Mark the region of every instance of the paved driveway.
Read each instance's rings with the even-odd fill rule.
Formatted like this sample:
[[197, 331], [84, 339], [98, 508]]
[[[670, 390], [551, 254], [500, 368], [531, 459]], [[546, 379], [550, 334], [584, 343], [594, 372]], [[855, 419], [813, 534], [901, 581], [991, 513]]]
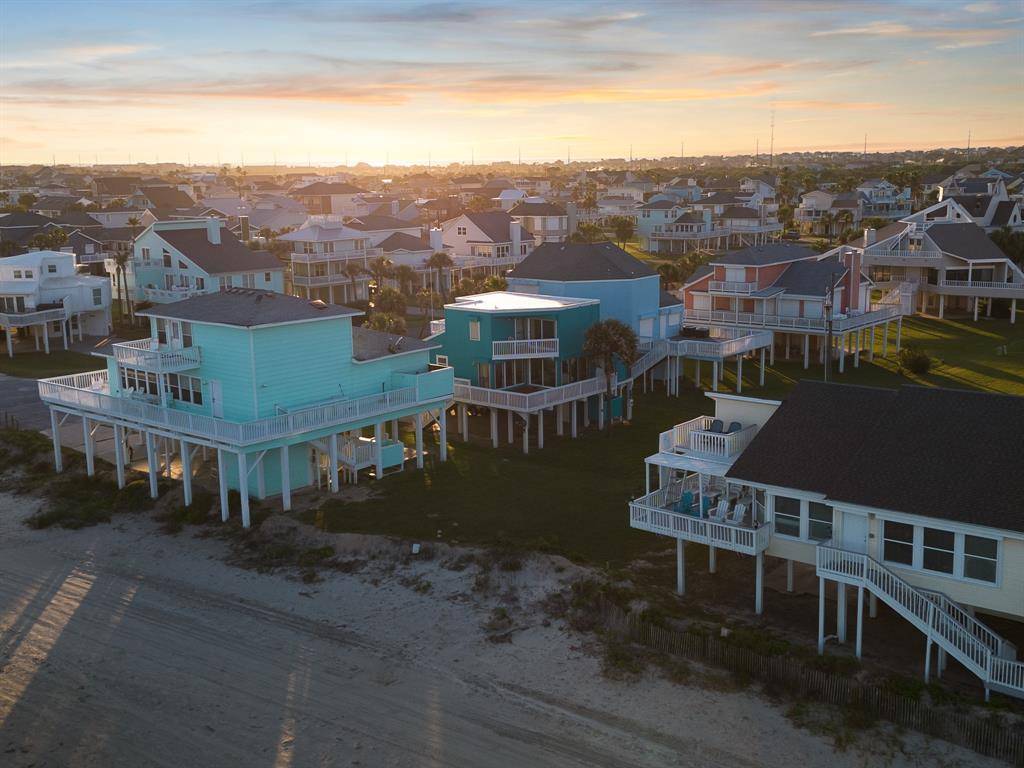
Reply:
[[49, 414], [48, 410], [39, 398], [37, 384], [34, 379], [16, 377], [0, 374], [0, 410], [12, 415], [17, 419], [20, 426], [25, 429], [41, 430], [49, 427]]

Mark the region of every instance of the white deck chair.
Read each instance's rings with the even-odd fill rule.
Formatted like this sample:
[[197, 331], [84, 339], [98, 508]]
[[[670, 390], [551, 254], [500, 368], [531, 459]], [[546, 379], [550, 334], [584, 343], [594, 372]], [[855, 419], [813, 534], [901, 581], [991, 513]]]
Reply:
[[728, 512], [729, 503], [727, 499], [721, 499], [719, 502], [715, 510], [709, 515], [709, 519], [713, 522], [725, 522]]
[[747, 505], [742, 503], [737, 503], [733, 511], [728, 518], [728, 522], [733, 525], [742, 525], [745, 516]]

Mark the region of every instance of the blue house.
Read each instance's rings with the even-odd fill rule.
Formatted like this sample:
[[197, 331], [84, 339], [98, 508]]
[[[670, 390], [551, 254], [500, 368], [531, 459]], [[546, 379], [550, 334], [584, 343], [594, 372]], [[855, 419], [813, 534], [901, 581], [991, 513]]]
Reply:
[[157, 303], [174, 302], [193, 296], [234, 287], [284, 292], [284, 265], [269, 252], [251, 250], [216, 218], [163, 221], [154, 222], [136, 238], [128, 278], [136, 300]]
[[455, 399], [460, 430], [468, 440], [468, 409], [489, 412], [492, 445], [499, 446], [498, 417], [503, 410], [506, 415], [508, 442], [514, 441], [517, 418], [521, 420], [523, 451], [529, 451], [531, 422], [536, 421], [536, 444], [543, 448], [545, 412], [553, 413], [557, 432], [560, 436], [568, 420], [573, 438], [577, 433], [580, 416], [587, 427], [593, 415], [603, 428], [606, 379], [583, 354], [585, 331], [600, 319], [600, 303], [597, 299], [561, 297], [501, 291], [462, 297], [445, 306], [444, 332], [432, 338], [443, 346], [436, 358], [439, 364], [451, 366], [455, 373]]
[[[453, 370], [428, 363], [436, 344], [352, 326], [357, 310], [267, 291], [230, 288], [138, 312], [150, 318], [151, 338], [114, 344], [106, 358], [106, 369], [39, 381], [40, 396], [50, 408], [57, 470], [61, 471], [59, 425], [69, 417], [81, 417], [88, 471], [91, 475], [97, 430], [112, 430], [119, 486], [124, 484], [126, 449], [133, 440], [144, 445], [152, 497], [158, 496], [157, 476], [181, 468], [186, 505], [191, 503], [193, 470], [213, 453], [208, 468], [218, 478], [222, 517], [227, 518], [229, 488], [240, 491], [243, 524], [249, 523], [249, 496], [281, 495], [283, 508], [290, 509], [292, 489], [323, 484], [337, 492], [341, 478], [355, 482], [361, 469], [372, 469], [378, 479], [387, 469], [402, 467], [407, 456], [398, 438], [398, 420], [409, 419], [415, 434], [415, 461], [423, 467], [423, 427], [438, 418], [453, 395]], [[440, 419], [441, 461], [446, 457], [444, 419]]]

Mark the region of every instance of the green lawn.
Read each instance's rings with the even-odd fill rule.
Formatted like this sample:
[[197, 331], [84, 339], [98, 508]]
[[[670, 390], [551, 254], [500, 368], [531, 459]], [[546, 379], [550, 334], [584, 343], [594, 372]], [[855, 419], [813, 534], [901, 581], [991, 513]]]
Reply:
[[0, 374], [30, 378], [44, 378], [96, 370], [105, 367], [104, 361], [92, 355], [71, 351], [59, 350], [48, 355], [42, 352], [19, 352], [12, 358], [8, 357], [4, 351], [0, 357]]
[[[637, 394], [633, 423], [615, 428], [610, 438], [591, 429], [575, 440], [555, 437], [552, 423], [547, 424], [546, 448], [523, 456], [518, 447], [491, 448], [484, 439], [466, 444], [452, 431], [448, 464], [432, 463], [423, 472], [406, 471], [375, 486], [382, 494], [369, 502], [344, 504], [332, 499], [307, 518], [332, 530], [380, 533], [422, 540], [489, 544], [503, 542], [530, 549], [550, 549], [591, 563], [618, 565], [665, 548], [664, 539], [631, 530], [627, 523], [627, 502], [644, 491], [643, 459], [657, 450], [657, 435], [672, 425], [712, 411], [712, 403], [699, 390], [686, 388], [680, 397], [667, 397], [660, 393]], [[911, 318], [904, 321], [903, 342], [918, 344], [937, 360], [933, 371], [922, 379], [901, 376], [892, 359], [881, 359], [881, 332], [876, 334], [876, 356], [873, 364], [864, 357], [856, 370], [849, 358], [845, 373], [834, 375], [839, 382], [892, 387], [906, 383], [1024, 394], [1024, 321], [1012, 327], [1006, 320], [958, 321]], [[801, 361], [776, 359], [776, 366], [768, 372], [764, 389], [757, 386], [757, 366], [748, 361], [744, 368], [744, 394], [781, 399], [800, 378], [821, 379], [822, 367], [815, 363], [805, 372]], [[723, 391], [735, 391], [735, 365], [729, 364]], [[487, 426], [482, 422], [473, 427], [479, 438], [487, 435]], [[710, 381], [710, 364], [701, 366], [706, 386]], [[693, 376], [693, 363], [687, 365], [686, 376]], [[890, 338], [890, 353], [894, 351], [894, 332]], [[998, 352], [1008, 344], [1009, 355]]]

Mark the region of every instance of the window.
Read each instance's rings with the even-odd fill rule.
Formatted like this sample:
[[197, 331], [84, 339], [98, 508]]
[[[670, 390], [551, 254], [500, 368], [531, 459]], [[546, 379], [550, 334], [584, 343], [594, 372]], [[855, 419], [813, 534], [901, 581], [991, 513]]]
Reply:
[[476, 363], [477, 381], [477, 385], [481, 387], [490, 388], [491, 386], [491, 368], [489, 363]]
[[150, 259], [150, 248], [144, 246], [141, 250], [141, 254], [143, 262], [148, 262]]
[[195, 277], [195, 285], [196, 289], [201, 290], [205, 290], [205, 278], [201, 277]]
[[120, 381], [122, 389], [133, 389], [138, 392], [147, 394], [153, 396], [158, 396], [159, 392], [157, 384], [157, 378], [155, 373], [143, 371], [131, 368], [122, 368], [120, 374]]
[[195, 377], [185, 375], [173, 374], [167, 374], [168, 391], [172, 399], [197, 405], [202, 405], [201, 380]]
[[436, 365], [447, 367], [449, 364], [447, 355], [441, 355], [439, 353], [436, 357]]
[[800, 537], [800, 500], [793, 498], [781, 496], [775, 496], [774, 501], [774, 507], [775, 533], [786, 536], [795, 537]]
[[93, 302], [94, 306], [101, 306], [102, 302], [102, 288], [92, 288], [92, 294]]
[[472, 341], [480, 341], [481, 336], [480, 333], [480, 321], [474, 319], [469, 321], [469, 339]]
[[180, 260], [179, 260], [177, 265], [179, 270], [186, 270], [188, 269], [188, 265], [184, 262]]
[[923, 546], [922, 567], [927, 570], [950, 574], [954, 573], [955, 549], [955, 534], [949, 531], [927, 528], [923, 528]]
[[827, 541], [833, 538], [833, 509], [825, 504], [817, 502], [809, 502], [809, 515], [808, 538], [817, 541]]
[[191, 323], [187, 322], [181, 322], [181, 331], [182, 347], [190, 347], [193, 345], [192, 328]]
[[909, 565], [913, 565], [913, 551], [914, 529], [912, 525], [886, 520], [883, 526], [883, 560], [894, 563]]
[[331, 254], [335, 252], [335, 243], [330, 241], [323, 244], [325, 254], [326, 253]]
[[992, 539], [964, 534], [964, 544], [963, 577], [994, 583], [996, 582], [997, 568], [998, 542]]
[[466, 236], [467, 234], [467, 227], [463, 226], [458, 226], [457, 229], [457, 235], [462, 236]]
[[270, 272], [265, 272], [264, 275], [264, 282], [268, 282], [267, 283], [271, 282], [272, 277]]
[[20, 279], [22, 278], [22, 274], [21, 270], [14, 270], [13, 275], [14, 279]]
[[30, 270], [26, 269], [24, 274], [26, 279], [32, 279], [33, 277], [33, 272]]
[[246, 288], [255, 288], [255, 273], [245, 273], [241, 276], [242, 278], [242, 286]]
[[496, 248], [496, 256], [499, 258], [508, 257], [510, 253], [510, 245], [504, 244], [506, 245], [498, 245]]
[[162, 252], [162, 263], [165, 268], [172, 268], [172, 260], [170, 252], [165, 249]]
[[158, 317], [157, 322], [157, 335], [158, 343], [164, 346], [167, 342], [167, 320]]
[[225, 277], [223, 276], [218, 278], [219, 288], [220, 291], [224, 291], [230, 287], [231, 285], [230, 277]]
[[47, 272], [50, 274], [56, 274], [57, 270], [57, 266], [54, 264], [48, 264], [47, 267]]
[[315, 243], [311, 242], [303, 242], [302, 245], [304, 254], [313, 254], [316, 252], [315, 247]]

